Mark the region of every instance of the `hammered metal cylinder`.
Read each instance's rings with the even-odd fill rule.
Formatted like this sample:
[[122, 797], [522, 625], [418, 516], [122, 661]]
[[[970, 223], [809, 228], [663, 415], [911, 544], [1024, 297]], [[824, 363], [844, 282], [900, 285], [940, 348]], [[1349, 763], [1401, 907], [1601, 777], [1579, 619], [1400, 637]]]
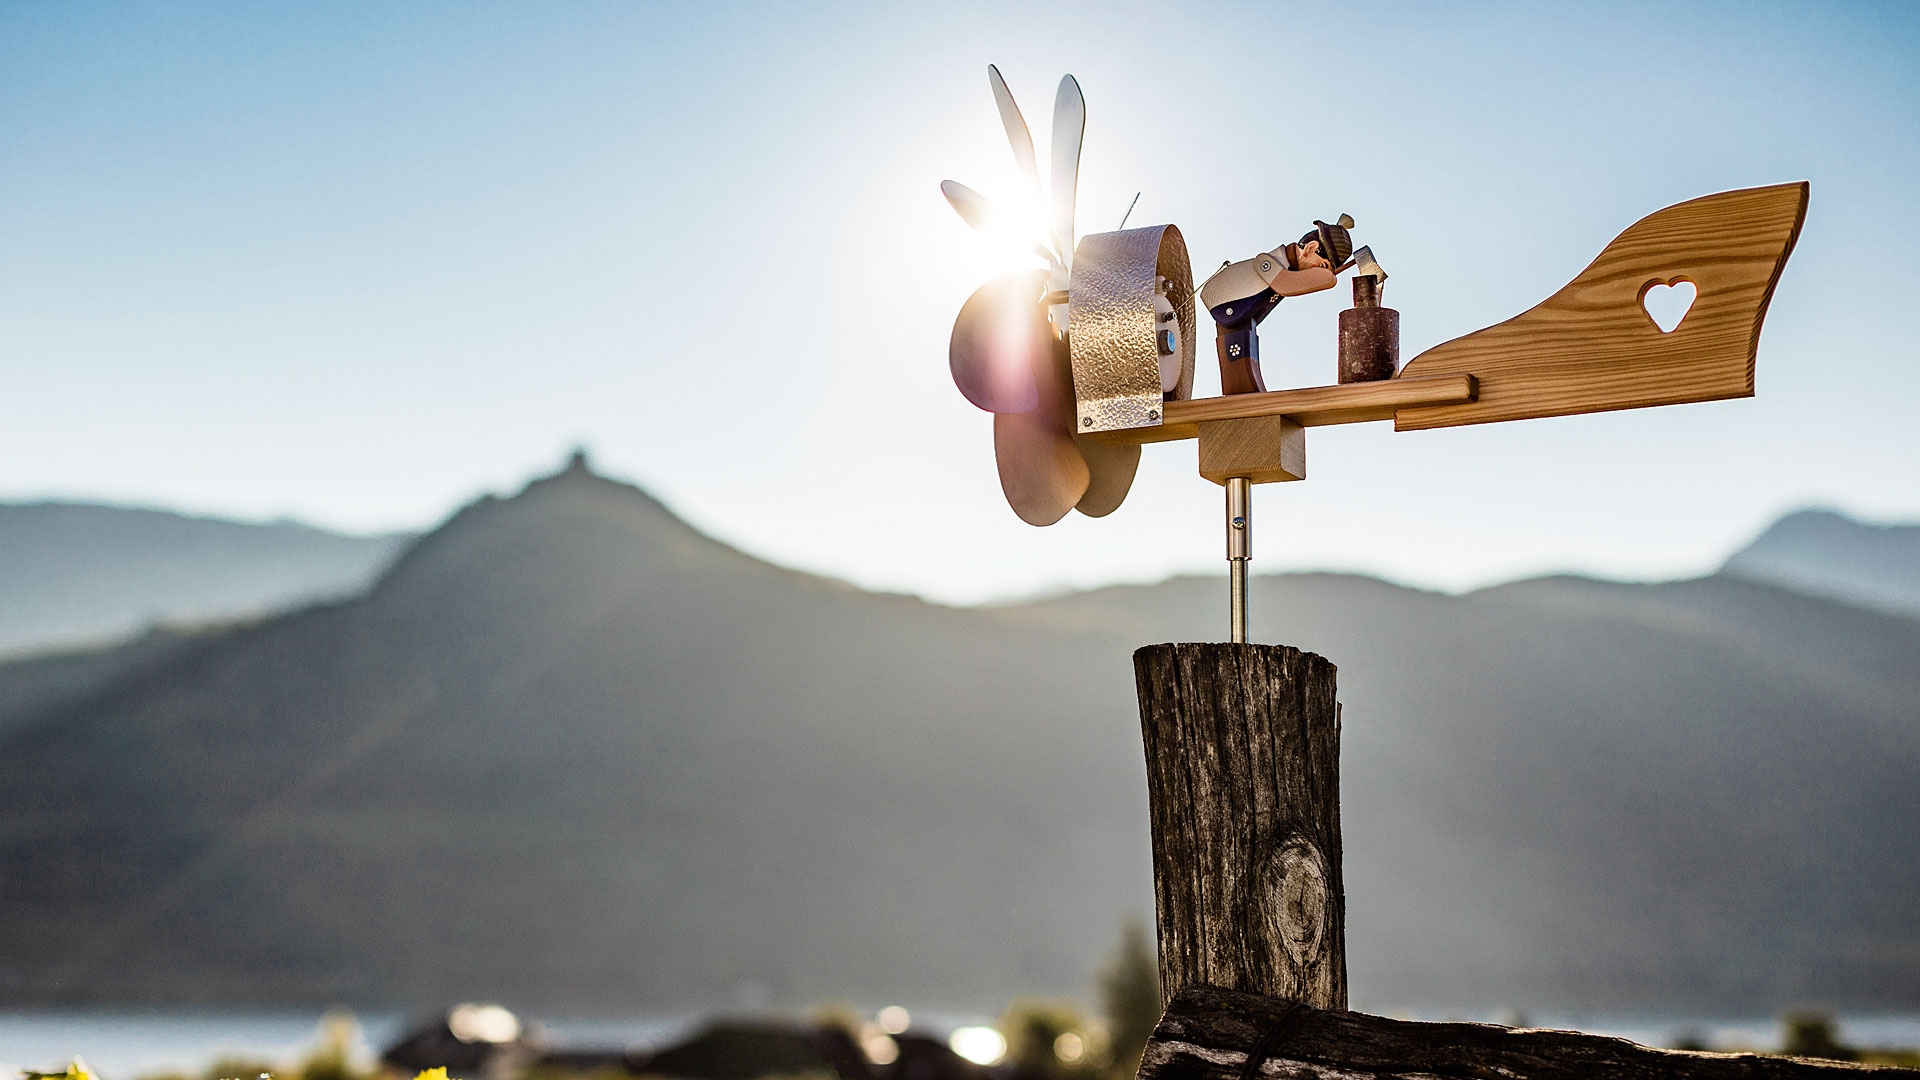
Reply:
[[[1186, 399], [1192, 391], [1196, 322], [1191, 267], [1179, 228], [1166, 225], [1083, 236], [1074, 254], [1069, 292], [1069, 338], [1076, 404], [1076, 433], [1086, 433], [1159, 425], [1164, 401]], [[1165, 295], [1176, 315], [1180, 376], [1171, 395], [1161, 389], [1158, 319], [1155, 302], [1162, 279], [1169, 283]]]
[[[1357, 306], [1339, 312], [1338, 370], [1337, 381], [1342, 384], [1390, 379], [1396, 374], [1399, 364], [1399, 312], [1395, 309], [1372, 306]], [[1372, 284], [1373, 278], [1356, 279], [1356, 286], [1362, 281]]]

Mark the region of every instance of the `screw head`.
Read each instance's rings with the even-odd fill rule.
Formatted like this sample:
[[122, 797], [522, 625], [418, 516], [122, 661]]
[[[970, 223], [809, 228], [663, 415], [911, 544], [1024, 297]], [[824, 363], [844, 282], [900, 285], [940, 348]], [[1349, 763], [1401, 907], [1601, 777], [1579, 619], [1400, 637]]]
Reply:
[[1081, 420], [1082, 427], [1091, 427], [1094, 422], [1093, 418], [1090, 416], [1084, 416]]
[[1236, 529], [1241, 529], [1245, 527], [1246, 521], [1244, 517], [1237, 516], [1231, 519], [1231, 526]]
[[1147, 414], [1147, 418], [1152, 421], [1156, 421], [1160, 419], [1160, 414], [1159, 410], [1150, 410]]

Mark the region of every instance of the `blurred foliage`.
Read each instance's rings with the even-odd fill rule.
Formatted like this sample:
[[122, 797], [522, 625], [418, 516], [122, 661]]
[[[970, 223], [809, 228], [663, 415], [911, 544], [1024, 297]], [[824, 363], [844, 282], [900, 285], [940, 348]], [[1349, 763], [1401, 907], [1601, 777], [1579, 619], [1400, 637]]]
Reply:
[[808, 1008], [806, 1015], [808, 1022], [820, 1028], [839, 1030], [857, 1039], [866, 1021], [864, 1015], [853, 1003], [842, 1000], [818, 1002]]
[[1709, 1051], [1713, 1049], [1709, 1044], [1704, 1034], [1694, 1029], [1686, 1029], [1676, 1034], [1670, 1041], [1668, 1048], [1681, 1051], [1696, 1052]]
[[1798, 1011], [1782, 1017], [1783, 1039], [1779, 1053], [1790, 1056], [1811, 1057], [1920, 1070], [1920, 1048], [1865, 1048], [1849, 1046], [1840, 1040], [1837, 1023], [1829, 1014], [1816, 1011]]
[[590, 1069], [577, 1069], [561, 1065], [537, 1064], [527, 1070], [520, 1080], [634, 1080], [633, 1075], [623, 1068], [611, 1065]]
[[1007, 1042], [1006, 1060], [1024, 1080], [1094, 1080], [1105, 1073], [1107, 1040], [1105, 1030], [1089, 1023], [1076, 1003], [1062, 999], [1016, 999], [1008, 1005], [996, 1026]]
[[[359, 1025], [351, 1013], [344, 1010], [331, 1010], [323, 1016], [314, 1048], [295, 1073], [299, 1080], [363, 1080], [369, 1075], [355, 1069], [352, 1060], [353, 1051], [360, 1041]], [[443, 1068], [438, 1077], [430, 1078], [422, 1074], [421, 1080], [447, 1080]]]
[[[355, 1067], [352, 1056], [360, 1041], [360, 1029], [352, 1013], [344, 1010], [331, 1010], [322, 1017], [312, 1048], [297, 1066], [289, 1070], [263, 1061], [241, 1058], [219, 1059], [197, 1076], [182, 1074], [149, 1075], [142, 1080], [383, 1080], [389, 1075], [376, 1068], [363, 1070]], [[444, 1069], [423, 1071], [415, 1080], [449, 1080]]]
[[1020, 1077], [1041, 1080], [1117, 1080], [1136, 1075], [1142, 1052], [1163, 1012], [1158, 976], [1156, 946], [1147, 925], [1131, 917], [1122, 924], [1118, 945], [1097, 978], [1102, 1020], [1090, 1021], [1076, 1002], [1059, 999], [1017, 999], [1009, 1004], [996, 1026], [1007, 1042], [1006, 1060]]
[[1099, 987], [1109, 1042], [1108, 1056], [1114, 1074], [1131, 1076], [1137, 1072], [1142, 1053], [1163, 1012], [1157, 966], [1157, 948], [1144, 923], [1130, 916], [1123, 924], [1118, 949], [1100, 976]]
[[1835, 1023], [1831, 1016], [1817, 1012], [1797, 1012], [1786, 1015], [1782, 1021], [1784, 1032], [1781, 1053], [1792, 1056], [1813, 1057], [1847, 1061], [1858, 1061], [1858, 1052], [1841, 1044], [1838, 1039]]
[[202, 1080], [256, 1080], [261, 1077], [273, 1077], [278, 1080], [279, 1072], [278, 1067], [270, 1063], [252, 1059], [236, 1058], [216, 1060], [202, 1075]]

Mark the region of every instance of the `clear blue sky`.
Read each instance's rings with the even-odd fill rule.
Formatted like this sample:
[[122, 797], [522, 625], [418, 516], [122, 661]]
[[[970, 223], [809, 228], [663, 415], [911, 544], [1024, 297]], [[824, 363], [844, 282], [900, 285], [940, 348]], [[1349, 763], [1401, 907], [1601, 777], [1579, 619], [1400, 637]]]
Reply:
[[[1111, 229], [1137, 189], [1134, 224], [1177, 222], [1200, 266], [1252, 254], [1344, 210], [1391, 272], [1406, 354], [1517, 313], [1570, 279], [1619, 229], [1660, 206], [1721, 189], [1809, 179], [1814, 193], [1804, 235], [1770, 308], [1753, 400], [1425, 433], [1374, 425], [1312, 432], [1309, 482], [1258, 489], [1257, 569], [1345, 568], [1451, 589], [1559, 568], [1636, 578], [1701, 572], [1784, 509], [1819, 502], [1872, 519], [1920, 519], [1920, 384], [1912, 319], [1920, 293], [1920, 5], [1124, 4], [1083, 5], [159, 4], [11, 3], [0, 7], [0, 499], [84, 497], [259, 519], [288, 514], [349, 531], [427, 526], [479, 491], [508, 489], [585, 443], [603, 470], [638, 481], [702, 527], [762, 556], [874, 585], [958, 601], [1220, 567], [1219, 490], [1195, 477], [1191, 442], [1150, 449], [1129, 503], [1112, 517], [1031, 530], [1003, 506], [992, 466], [989, 422], [950, 387], [944, 351], [954, 310], [1008, 256], [965, 228], [940, 201], [938, 181], [952, 177], [1005, 200], [1021, 192], [986, 86], [985, 64], [998, 62], [1044, 141], [1054, 82], [1072, 71], [1089, 100], [1080, 231]], [[1288, 302], [1262, 335], [1272, 385], [1330, 382], [1337, 295]]]

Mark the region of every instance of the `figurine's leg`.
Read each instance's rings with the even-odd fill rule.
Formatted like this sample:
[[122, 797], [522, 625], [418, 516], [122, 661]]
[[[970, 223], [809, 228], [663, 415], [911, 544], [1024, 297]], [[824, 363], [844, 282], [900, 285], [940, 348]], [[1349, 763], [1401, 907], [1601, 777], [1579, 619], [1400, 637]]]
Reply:
[[1281, 297], [1270, 288], [1253, 295], [1240, 297], [1211, 307], [1209, 311], [1216, 323], [1217, 333], [1216, 339], [1223, 395], [1264, 392], [1266, 388], [1260, 371], [1257, 325], [1278, 306]]
[[1264, 392], [1266, 388], [1259, 368], [1257, 327], [1251, 323], [1231, 331], [1224, 326], [1219, 326], [1216, 340], [1223, 395]]

